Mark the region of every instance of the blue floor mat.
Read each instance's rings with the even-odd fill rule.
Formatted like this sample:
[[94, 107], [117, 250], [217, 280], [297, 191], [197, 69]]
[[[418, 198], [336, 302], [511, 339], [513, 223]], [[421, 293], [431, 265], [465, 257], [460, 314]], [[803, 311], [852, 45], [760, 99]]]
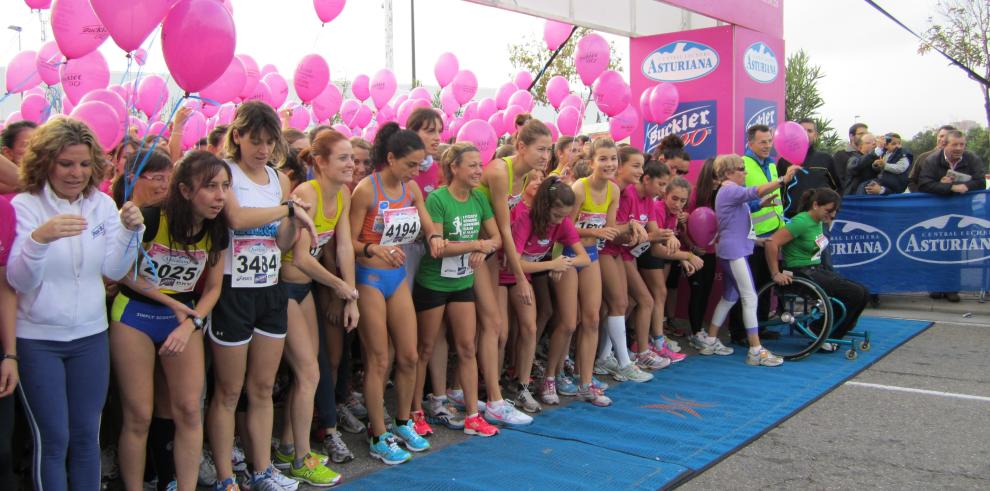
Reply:
[[416, 458], [412, 462], [373, 473], [347, 486], [354, 489], [376, 489], [397, 484], [406, 489], [594, 489], [658, 489], [675, 485], [717, 463], [865, 369], [930, 326], [929, 322], [873, 318], [862, 318], [857, 328], [870, 331], [872, 348], [851, 362], [840, 353], [818, 354], [774, 368], [750, 367], [744, 363], [745, 350], [738, 347], [732, 356], [692, 356], [677, 365], [655, 373], [655, 380], [644, 384], [625, 383], [607, 392], [615, 404], [605, 409], [578, 402], [538, 417], [532, 426], [503, 431], [498, 437], [486, 439], [477, 438]]
[[609, 489], [654, 490], [668, 482], [674, 481], [690, 473], [688, 469], [677, 465], [653, 461], [581, 443], [561, 440], [519, 432], [503, 431], [498, 436], [490, 438], [477, 437], [439, 451], [416, 457], [411, 462], [379, 471], [344, 486], [348, 489], [366, 489], [371, 490], [395, 488], [407, 489], [454, 490], [475, 489], [538, 490]]
[[860, 352], [857, 360], [847, 360], [842, 353], [818, 354], [774, 368], [752, 367], [745, 364], [745, 349], [739, 348], [730, 356], [692, 356], [673, 366], [655, 373], [654, 381], [642, 384], [625, 383], [607, 392], [615, 403], [607, 408], [596, 408], [586, 404], [574, 404], [538, 418], [534, 425], [516, 430], [557, 438], [564, 438], [646, 458], [680, 465], [698, 472], [756, 438], [877, 361], [892, 350], [930, 326], [929, 322], [871, 318], [862, 318], [857, 329], [870, 331], [872, 348], [867, 352]]

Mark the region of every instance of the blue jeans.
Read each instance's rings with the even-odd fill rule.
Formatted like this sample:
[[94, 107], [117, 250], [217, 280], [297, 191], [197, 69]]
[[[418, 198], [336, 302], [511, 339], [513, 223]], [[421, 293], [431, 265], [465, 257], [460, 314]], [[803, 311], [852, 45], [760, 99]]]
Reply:
[[20, 359], [20, 388], [25, 411], [32, 430], [34, 446], [32, 477], [35, 489], [49, 491], [77, 490], [82, 491], [99, 490], [101, 482], [99, 434], [101, 415], [107, 394], [109, 377], [109, 348], [107, 330], [94, 335], [68, 342], [23, 339], [17, 338], [17, 348]]

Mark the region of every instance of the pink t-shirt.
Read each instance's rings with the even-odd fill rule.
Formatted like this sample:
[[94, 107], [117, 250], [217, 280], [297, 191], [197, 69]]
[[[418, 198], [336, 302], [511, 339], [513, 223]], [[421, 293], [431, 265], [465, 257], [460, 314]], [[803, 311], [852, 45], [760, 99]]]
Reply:
[[0, 197], [0, 266], [6, 266], [8, 261], [10, 252], [16, 233], [16, 217], [15, 210], [8, 200], [4, 197]]
[[[617, 225], [627, 224], [631, 221], [637, 222], [644, 226], [651, 221], [657, 221], [654, 206], [655, 199], [650, 196], [642, 197], [637, 190], [635, 184], [631, 184], [622, 190], [616, 216]], [[642, 248], [642, 245], [628, 246], [612, 242], [608, 242], [601, 253], [616, 256], [621, 256], [624, 260], [631, 261], [635, 257], [630, 253], [630, 249]]]
[[[550, 225], [545, 238], [537, 237], [533, 230], [533, 226], [528, 207], [522, 201], [513, 211], [522, 209], [511, 223], [512, 234], [516, 249], [523, 261], [535, 262], [541, 260], [551, 249], [554, 243], [558, 242], [566, 246], [577, 246], [580, 242], [580, 238], [571, 218], [567, 216], [560, 224]], [[500, 285], [510, 285], [516, 283], [515, 276], [507, 269], [501, 269], [499, 277]], [[527, 279], [532, 275], [527, 274]]]
[[[440, 179], [439, 162], [435, 162], [432, 158], [432, 156], [428, 156], [426, 161], [421, 165], [420, 173], [412, 179], [418, 184], [422, 192], [424, 200], [431, 192], [440, 187]], [[424, 171], [423, 167], [425, 167], [429, 161], [428, 167]]]

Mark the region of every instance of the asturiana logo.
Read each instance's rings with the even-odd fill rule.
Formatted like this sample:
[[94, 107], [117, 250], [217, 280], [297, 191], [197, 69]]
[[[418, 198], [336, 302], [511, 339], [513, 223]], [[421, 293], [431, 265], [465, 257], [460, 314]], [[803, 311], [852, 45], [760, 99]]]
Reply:
[[645, 58], [642, 64], [642, 71], [645, 76], [655, 81], [670, 82], [681, 82], [701, 78], [714, 71], [719, 64], [719, 55], [715, 50], [704, 44], [688, 41], [676, 41], [658, 48]]
[[990, 258], [990, 221], [980, 218], [956, 214], [948, 214], [922, 221], [904, 230], [897, 239], [897, 247], [901, 254], [916, 261], [938, 264], [960, 264], [984, 261]]
[[831, 234], [829, 246], [834, 268], [838, 268], [858, 266], [876, 261], [885, 256], [891, 249], [891, 241], [888, 235], [876, 227], [858, 222], [843, 220], [833, 220], [831, 228]]
[[762, 42], [758, 42], [749, 46], [746, 51], [743, 58], [744, 68], [748, 75], [754, 80], [761, 83], [768, 83], [773, 81], [777, 78], [779, 67], [777, 60], [774, 53], [769, 46]]

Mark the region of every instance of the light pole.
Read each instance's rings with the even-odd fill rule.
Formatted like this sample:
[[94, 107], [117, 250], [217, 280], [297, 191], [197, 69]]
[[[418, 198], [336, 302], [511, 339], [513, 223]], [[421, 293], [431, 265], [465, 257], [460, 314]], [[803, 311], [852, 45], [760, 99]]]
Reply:
[[416, 86], [416, 47], [415, 40], [416, 42], [415, 29], [415, 7], [414, 0], [410, 0], [411, 33], [411, 50], [412, 72], [412, 77], [411, 88]]
[[19, 53], [22, 49], [21, 44], [21, 38], [22, 28], [21, 26], [13, 25], [9, 25], [7, 29], [17, 32], [18, 38], [18, 49]]

